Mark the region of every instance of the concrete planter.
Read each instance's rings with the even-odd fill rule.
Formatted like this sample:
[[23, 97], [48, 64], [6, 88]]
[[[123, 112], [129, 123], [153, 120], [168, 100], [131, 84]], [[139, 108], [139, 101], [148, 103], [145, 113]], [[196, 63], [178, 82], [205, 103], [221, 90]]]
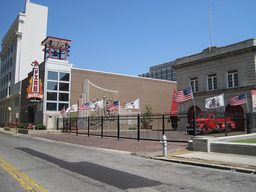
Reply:
[[48, 133], [48, 131], [46, 130], [37, 130], [23, 129], [18, 129], [18, 133], [25, 134], [35, 134], [44, 133]]

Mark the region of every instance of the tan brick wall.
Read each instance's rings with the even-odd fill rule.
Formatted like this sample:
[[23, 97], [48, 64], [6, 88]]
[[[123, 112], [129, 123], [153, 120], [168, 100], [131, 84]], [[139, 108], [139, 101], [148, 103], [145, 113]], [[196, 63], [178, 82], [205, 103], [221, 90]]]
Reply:
[[139, 77], [124, 75], [93, 71], [88, 70], [74, 69], [73, 67], [71, 77], [71, 104], [77, 103], [80, 96], [82, 94], [83, 82], [87, 79], [92, 83], [102, 88], [120, 92], [119, 95], [120, 105], [124, 108], [125, 104], [133, 101], [140, 97], [140, 112], [144, 113], [146, 104], [151, 104], [154, 113], [169, 113], [171, 108], [174, 87], [176, 90], [176, 82]]

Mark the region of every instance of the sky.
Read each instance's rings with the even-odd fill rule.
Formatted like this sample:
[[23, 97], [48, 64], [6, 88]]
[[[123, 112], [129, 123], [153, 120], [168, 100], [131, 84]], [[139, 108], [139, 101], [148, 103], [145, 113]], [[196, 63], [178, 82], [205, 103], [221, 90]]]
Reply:
[[[211, 45], [208, 5], [210, 6], [210, 13], [212, 33], [213, 46], [225, 46], [256, 37], [256, 26], [255, 22], [256, 16], [256, 0], [71, 0], [29, 0], [33, 3], [43, 5], [48, 7], [48, 15], [47, 36], [57, 37], [71, 40], [70, 57], [68, 57], [69, 62], [74, 64], [75, 68], [85, 69], [136, 76], [140, 74], [148, 72], [150, 67], [172, 61], [179, 58], [199, 53]], [[0, 41], [4, 36], [20, 12], [24, 12], [25, 0], [0, 0], [0, 19], [1, 23], [0, 34]]]

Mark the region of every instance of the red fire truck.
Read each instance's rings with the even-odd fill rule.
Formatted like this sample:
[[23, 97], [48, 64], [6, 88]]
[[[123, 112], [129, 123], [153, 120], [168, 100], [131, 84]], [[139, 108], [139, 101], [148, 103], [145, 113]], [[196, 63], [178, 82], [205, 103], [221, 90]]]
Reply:
[[[208, 112], [210, 113], [200, 113], [196, 119], [196, 131], [202, 133], [200, 134], [205, 134], [209, 131], [216, 130], [214, 131], [218, 131], [220, 130], [225, 131], [225, 118], [221, 117], [215, 117], [215, 114], [212, 112]], [[232, 128], [233, 129], [237, 127], [235, 127], [235, 122], [230, 119], [232, 118], [227, 118], [227, 131], [230, 132]], [[187, 133], [192, 135], [194, 133], [193, 124], [193, 120], [186, 126]]]

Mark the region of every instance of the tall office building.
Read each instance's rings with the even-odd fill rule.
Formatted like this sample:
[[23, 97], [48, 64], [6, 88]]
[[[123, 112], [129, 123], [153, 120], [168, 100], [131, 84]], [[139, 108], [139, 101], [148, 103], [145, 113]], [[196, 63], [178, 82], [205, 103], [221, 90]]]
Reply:
[[43, 6], [32, 3], [28, 0], [25, 3], [25, 9], [23, 13], [19, 13], [17, 17], [14, 21], [11, 26], [2, 40], [2, 49], [0, 53], [1, 60], [0, 85], [0, 123], [8, 124], [11, 120], [15, 120], [16, 116], [16, 112], [19, 112], [20, 98], [21, 84], [21, 80], [25, 79], [31, 70], [30, 62], [31, 63], [36, 60], [41, 63], [44, 59], [44, 55], [42, 51], [43, 47], [41, 44], [42, 39], [45, 39], [46, 35], [47, 27], [48, 7]]
[[175, 65], [175, 61], [173, 61], [165, 63], [150, 67], [150, 71], [148, 73], [144, 73], [139, 75], [141, 77], [145, 77], [149, 78], [160, 79], [172, 81], [177, 81], [176, 74], [176, 70], [172, 67]]

